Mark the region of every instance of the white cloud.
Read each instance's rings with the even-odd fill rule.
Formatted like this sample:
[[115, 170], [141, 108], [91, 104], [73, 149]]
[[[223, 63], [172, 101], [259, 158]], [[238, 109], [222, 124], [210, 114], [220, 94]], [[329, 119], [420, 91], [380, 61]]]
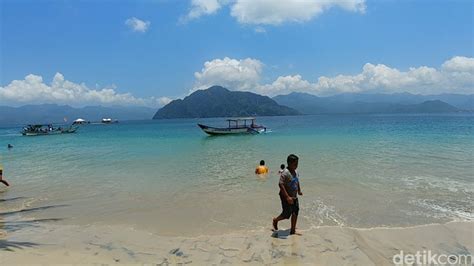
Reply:
[[[306, 92], [321, 95], [330, 95], [347, 92], [366, 92], [383, 93], [406, 92], [419, 94], [456, 93], [474, 93], [474, 58], [460, 56], [456, 56], [444, 62], [439, 68], [424, 66], [407, 68], [406, 72], [383, 64], [377, 64], [365, 63], [360, 73], [352, 75], [321, 76], [314, 82], [309, 81], [297, 74], [277, 77], [273, 82], [265, 84], [261, 83], [264, 64], [257, 59], [250, 58], [242, 59], [233, 59], [226, 57], [222, 59], [216, 59], [205, 62], [201, 71], [195, 73], [195, 85], [192, 91], [199, 89], [205, 89], [214, 85], [220, 85], [232, 90], [239, 90], [252, 91], [262, 94], [271, 96], [293, 92]], [[62, 74], [57, 72], [50, 84], [44, 82], [41, 76], [31, 74], [26, 76], [23, 80], [14, 80], [4, 87], [0, 87], [0, 105], [14, 105], [48, 103], [67, 104], [74, 106], [81, 106], [97, 104], [102, 105], [114, 105], [159, 107], [169, 103], [172, 99], [165, 97], [156, 97], [142, 98], [136, 97], [129, 93], [118, 93], [114, 87], [97, 88], [91, 89], [83, 83], [79, 84], [66, 80]]]
[[171, 99], [164, 97], [158, 98], [154, 97], [146, 98], [139, 98], [135, 97], [129, 93], [117, 93], [113, 87], [98, 89], [90, 89], [84, 84], [79, 84], [66, 80], [61, 73], [56, 73], [51, 83], [49, 84], [44, 83], [41, 76], [30, 74], [26, 76], [24, 80], [14, 80], [5, 87], [0, 87], [0, 104], [10, 105], [33, 104], [47, 103], [68, 104], [74, 106], [82, 106], [94, 104], [107, 105], [121, 105], [128, 106], [132, 105], [139, 106], [157, 107], [168, 103]]
[[473, 73], [474, 71], [474, 58], [471, 58], [459, 56], [456, 56], [443, 63], [442, 68], [444, 70], [450, 72], [468, 72]]
[[195, 19], [204, 15], [214, 14], [225, 5], [230, 5], [231, 15], [236, 18], [239, 23], [246, 24], [257, 24], [278, 25], [287, 22], [306, 22], [316, 17], [325, 11], [333, 7], [338, 7], [351, 12], [355, 12], [364, 13], [366, 8], [365, 0], [232, 0], [192, 0], [190, 10], [186, 17], [187, 20]]
[[257, 33], [266, 33], [266, 29], [260, 26], [257, 27], [253, 30]]
[[265, 84], [260, 83], [262, 72], [263, 63], [256, 59], [249, 58], [242, 60], [226, 58], [206, 62], [201, 72], [196, 72], [196, 89], [201, 89], [216, 85], [221, 85], [233, 90], [250, 90], [262, 94], [271, 96], [293, 92], [306, 92], [321, 95], [330, 95], [348, 92], [367, 92], [384, 93], [407, 92], [418, 94], [456, 93], [474, 93], [474, 58], [456, 56], [446, 61], [438, 69], [426, 66], [412, 67], [404, 71], [381, 64], [374, 64], [368, 63], [363, 66], [360, 73], [353, 75], [337, 75], [332, 77], [322, 76], [314, 82], [307, 81], [300, 75], [281, 76], [271, 83]]
[[181, 18], [181, 22], [185, 22], [196, 19], [204, 15], [210, 15], [215, 13], [224, 5], [229, 1], [226, 0], [191, 0], [191, 7], [187, 15]]
[[158, 98], [158, 100], [159, 106], [163, 106], [171, 102], [174, 99], [172, 99], [168, 97], [162, 97]]
[[144, 33], [145, 32], [148, 30], [151, 24], [151, 22], [149, 21], [144, 21], [139, 19], [135, 17], [131, 17], [125, 21], [125, 25], [129, 27], [132, 31]]
[[276, 79], [273, 83], [269, 84], [261, 85], [256, 87], [256, 91], [261, 94], [268, 95], [287, 94], [293, 91], [308, 91], [312, 90], [313, 85], [309, 82], [303, 79], [301, 75], [296, 75], [292, 76], [281, 76]]
[[354, 75], [340, 75], [333, 77], [320, 77], [313, 87], [313, 92], [321, 94], [333, 94], [343, 92], [360, 92], [369, 91], [387, 93], [402, 92], [406, 92], [422, 94], [445, 93], [474, 93], [474, 69], [472, 65], [473, 58], [461, 57], [453, 57], [442, 65], [440, 69], [424, 66], [410, 68], [406, 71], [401, 71], [395, 68], [389, 67], [383, 64], [374, 65], [369, 63], [365, 64], [360, 74]]
[[263, 65], [259, 60], [248, 58], [239, 60], [226, 57], [222, 59], [215, 59], [204, 63], [204, 66], [200, 72], [195, 72], [196, 84], [193, 90], [200, 89], [206, 89], [213, 85], [219, 85], [237, 90], [251, 90], [255, 89], [259, 82]]

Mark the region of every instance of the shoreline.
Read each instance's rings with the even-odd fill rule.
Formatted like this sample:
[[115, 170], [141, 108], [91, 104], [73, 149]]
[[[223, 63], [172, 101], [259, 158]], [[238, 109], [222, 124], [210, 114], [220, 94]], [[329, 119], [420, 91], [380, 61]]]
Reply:
[[58, 225], [51, 223], [35, 223], [32, 227], [13, 230], [4, 237], [0, 236], [0, 265], [23, 264], [77, 263], [138, 263], [171, 264], [180, 263], [207, 264], [266, 264], [270, 263], [285, 264], [336, 264], [353, 263], [359, 265], [393, 265], [392, 257], [403, 250], [405, 254], [413, 254], [418, 251], [429, 250], [438, 254], [474, 254], [474, 221], [454, 221], [443, 224], [431, 224], [408, 227], [356, 228], [340, 226], [320, 226], [299, 231], [303, 234], [290, 236], [288, 230], [279, 230], [278, 238], [269, 228], [245, 232], [238, 232], [219, 235], [203, 235], [195, 237], [170, 237], [158, 235], [145, 231], [123, 226], [73, 225]]

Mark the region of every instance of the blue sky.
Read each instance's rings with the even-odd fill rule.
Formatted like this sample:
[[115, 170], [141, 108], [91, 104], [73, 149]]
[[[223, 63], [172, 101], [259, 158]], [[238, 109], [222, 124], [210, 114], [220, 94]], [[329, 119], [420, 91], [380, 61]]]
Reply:
[[[305, 91], [320, 95], [362, 91], [430, 93], [449, 92], [472, 93], [474, 41], [473, 1], [368, 1], [360, 0], [326, 1], [326, 5], [310, 4], [299, 7], [289, 1], [248, 1], [242, 5], [239, 0], [152, 1], [19, 1], [1, 0], [1, 58], [0, 81], [0, 96], [13, 102], [55, 102], [55, 96], [44, 97], [32, 90], [41, 90], [41, 85], [68, 90], [99, 91], [110, 89], [112, 94], [130, 94], [136, 99], [156, 98], [154, 104], [148, 101], [145, 105], [155, 105], [159, 97], [177, 98], [187, 95], [190, 91], [214, 84], [271, 95], [296, 91]], [[370, 84], [361, 82], [388, 75], [397, 80], [406, 78], [406, 82], [392, 87], [390, 79]], [[102, 99], [94, 99], [90, 95], [81, 100], [80, 104], [95, 103], [121, 103]], [[125, 22], [134, 18], [148, 25], [138, 30]], [[56, 101], [74, 104], [74, 100], [59, 97]], [[55, 87], [51, 84], [54, 77], [63, 83]], [[31, 78], [29, 84], [25, 77], [30, 74], [43, 79]], [[443, 64], [452, 66], [448, 74]], [[321, 76], [329, 78], [326, 83], [320, 80]], [[409, 73], [410, 68], [418, 68], [417, 72]], [[456, 82], [448, 81], [461, 76]], [[25, 81], [12, 84], [12, 80]]]

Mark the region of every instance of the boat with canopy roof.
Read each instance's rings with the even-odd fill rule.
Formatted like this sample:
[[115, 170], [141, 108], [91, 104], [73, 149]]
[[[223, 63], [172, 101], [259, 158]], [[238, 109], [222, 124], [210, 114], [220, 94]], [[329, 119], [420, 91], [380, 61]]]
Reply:
[[241, 134], [257, 134], [265, 132], [267, 129], [263, 126], [255, 123], [256, 119], [255, 117], [241, 117], [235, 118], [227, 119], [228, 127], [213, 127], [201, 124], [197, 124], [204, 132], [210, 135], [218, 135]]
[[49, 124], [36, 124], [34, 125], [29, 125], [23, 128], [22, 132], [21, 130], [22, 135], [27, 136], [53, 135], [62, 134], [75, 133], [79, 127], [75, 126], [71, 126], [63, 128], [64, 127], [53, 127], [53, 125]]

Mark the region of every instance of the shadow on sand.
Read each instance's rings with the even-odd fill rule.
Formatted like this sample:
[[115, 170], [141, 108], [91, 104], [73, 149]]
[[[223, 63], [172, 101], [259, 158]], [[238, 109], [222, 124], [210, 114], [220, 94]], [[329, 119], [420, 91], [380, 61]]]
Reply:
[[285, 229], [287, 230], [279, 230], [273, 231], [271, 237], [276, 238], [283, 239], [287, 239], [290, 234], [290, 229]]
[[29, 248], [39, 245], [38, 244], [31, 242], [20, 242], [14, 241], [0, 240], [0, 251], [14, 251], [14, 249], [18, 249]]
[[27, 197], [13, 197], [15, 198], [1, 199], [0, 198], [0, 202], [14, 201], [15, 200], [24, 199]]
[[64, 220], [63, 218], [49, 218], [45, 219], [36, 219], [32, 220], [16, 221], [12, 221], [6, 222], [0, 221], [0, 228], [8, 232], [14, 232], [27, 228], [31, 228], [40, 227], [39, 223], [44, 222], [54, 222]]
[[[25, 241], [10, 241], [6, 239], [7, 232], [15, 232], [26, 228], [39, 227], [41, 222], [54, 222], [59, 221], [64, 219], [62, 218], [56, 218], [34, 219], [11, 221], [4, 221], [2, 218], [7, 216], [38, 211], [42, 211], [47, 209], [70, 206], [64, 204], [62, 205], [53, 205], [31, 208], [18, 210], [6, 211], [0, 213], [0, 253], [3, 251], [8, 251], [12, 252], [16, 249], [32, 248], [37, 246], [41, 244]], [[14, 198], [0, 199], [0, 203], [2, 203], [23, 199], [26, 197], [12, 197]]]
[[5, 212], [0, 213], [0, 216], [5, 216], [17, 214], [21, 213], [37, 211], [53, 208], [63, 207], [70, 206], [65, 204], [64, 204], [62, 205], [52, 205], [39, 207], [26, 209], [18, 210], [13, 211]]

